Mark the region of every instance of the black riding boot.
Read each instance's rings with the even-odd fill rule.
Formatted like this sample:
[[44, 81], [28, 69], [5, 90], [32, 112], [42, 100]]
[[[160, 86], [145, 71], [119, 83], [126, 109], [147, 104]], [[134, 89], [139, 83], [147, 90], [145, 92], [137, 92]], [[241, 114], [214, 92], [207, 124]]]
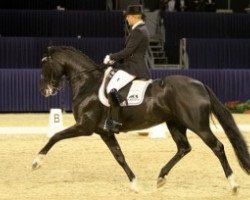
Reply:
[[120, 97], [116, 89], [112, 89], [108, 95], [110, 105], [108, 115], [108, 117], [106, 121], [106, 127], [109, 133], [119, 133], [120, 129], [123, 123], [119, 122], [119, 118], [120, 106], [121, 101]]

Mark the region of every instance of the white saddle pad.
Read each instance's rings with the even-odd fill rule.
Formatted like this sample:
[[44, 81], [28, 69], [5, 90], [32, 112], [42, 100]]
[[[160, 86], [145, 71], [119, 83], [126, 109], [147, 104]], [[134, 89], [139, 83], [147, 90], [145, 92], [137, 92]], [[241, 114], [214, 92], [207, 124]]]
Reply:
[[[149, 84], [152, 83], [152, 79], [146, 81], [140, 80], [134, 80], [127, 96], [126, 101], [123, 102], [121, 106], [133, 106], [140, 105], [143, 101], [146, 90]], [[99, 99], [103, 105], [109, 107], [110, 105], [107, 98], [105, 94], [105, 90], [104, 85], [105, 87], [106, 78], [109, 73], [112, 69], [110, 66], [105, 72], [104, 78], [100, 88], [99, 89], [98, 95]]]
[[151, 79], [146, 81], [140, 80], [134, 80], [127, 96], [127, 105], [129, 106], [140, 105], [143, 101], [146, 90], [148, 86], [152, 81]]

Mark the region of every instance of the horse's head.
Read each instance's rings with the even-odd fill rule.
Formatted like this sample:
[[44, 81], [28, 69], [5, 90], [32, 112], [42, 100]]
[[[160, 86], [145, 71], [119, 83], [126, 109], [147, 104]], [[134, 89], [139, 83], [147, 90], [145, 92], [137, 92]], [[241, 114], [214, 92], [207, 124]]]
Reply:
[[60, 87], [60, 83], [62, 78], [64, 74], [64, 69], [63, 64], [59, 59], [61, 58], [56, 54], [57, 50], [56, 47], [51, 46], [53, 47], [48, 47], [45, 52], [41, 61], [42, 70], [41, 71], [40, 88], [42, 95], [46, 96], [47, 97], [56, 94]]
[[86, 55], [80, 51], [72, 47], [64, 46], [49, 46], [46, 50], [41, 61], [42, 70], [41, 73], [41, 82], [40, 87], [42, 95], [47, 96], [55, 95], [60, 88], [61, 84], [60, 84], [63, 77], [65, 76], [71, 83], [74, 82], [81, 81], [77, 84], [85, 84], [85, 82], [91, 76], [95, 82], [104, 72], [99, 73], [95, 73], [95, 79], [93, 73], [101, 70], [98, 65]]

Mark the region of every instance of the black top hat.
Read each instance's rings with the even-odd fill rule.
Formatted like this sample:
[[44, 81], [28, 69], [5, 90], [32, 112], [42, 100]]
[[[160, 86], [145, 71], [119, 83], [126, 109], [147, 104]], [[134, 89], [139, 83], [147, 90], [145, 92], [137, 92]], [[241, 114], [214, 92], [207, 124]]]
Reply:
[[144, 15], [143, 10], [143, 6], [141, 5], [130, 5], [129, 7], [128, 5], [127, 11], [126, 9], [125, 15]]

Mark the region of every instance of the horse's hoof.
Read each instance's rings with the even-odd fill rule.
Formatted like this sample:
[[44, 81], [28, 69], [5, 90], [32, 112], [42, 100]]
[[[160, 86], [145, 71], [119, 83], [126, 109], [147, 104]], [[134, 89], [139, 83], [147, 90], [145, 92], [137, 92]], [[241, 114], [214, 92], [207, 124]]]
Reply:
[[32, 164], [32, 170], [36, 170], [40, 168], [41, 167], [41, 163], [44, 156], [44, 155], [39, 154], [34, 160]]
[[160, 177], [159, 177], [157, 181], [157, 188], [159, 188], [163, 186], [164, 184], [165, 186], [166, 180], [167, 179]]
[[232, 188], [232, 192], [234, 196], [235, 195], [239, 192], [238, 191], [239, 186], [236, 186]]
[[240, 187], [239, 185], [234, 185], [236, 186], [232, 187], [232, 193], [233, 195], [237, 195]]
[[36, 162], [33, 162], [32, 166], [32, 170], [36, 170], [40, 168], [42, 166], [40, 165]]

